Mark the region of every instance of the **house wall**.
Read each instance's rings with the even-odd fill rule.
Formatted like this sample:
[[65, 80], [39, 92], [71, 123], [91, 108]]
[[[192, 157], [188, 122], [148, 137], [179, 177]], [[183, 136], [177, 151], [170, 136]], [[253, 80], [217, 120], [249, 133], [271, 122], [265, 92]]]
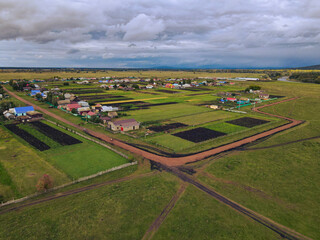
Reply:
[[124, 132], [125, 131], [128, 131], [135, 130], [139, 129], [139, 125], [129, 126], [124, 127], [122, 126], [114, 125], [114, 123], [113, 122], [109, 122], [108, 124], [108, 128], [114, 131], [121, 131], [122, 128]]

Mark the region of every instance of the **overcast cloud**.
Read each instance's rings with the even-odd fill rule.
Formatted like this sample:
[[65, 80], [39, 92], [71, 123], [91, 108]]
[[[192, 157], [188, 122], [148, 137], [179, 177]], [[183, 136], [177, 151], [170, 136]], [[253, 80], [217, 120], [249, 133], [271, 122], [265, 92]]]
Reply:
[[0, 0], [0, 66], [77, 67], [157, 67], [161, 66], [190, 67], [288, 67], [320, 64], [320, 0], [227, 0], [223, 1], [193, 0], [103, 0]]

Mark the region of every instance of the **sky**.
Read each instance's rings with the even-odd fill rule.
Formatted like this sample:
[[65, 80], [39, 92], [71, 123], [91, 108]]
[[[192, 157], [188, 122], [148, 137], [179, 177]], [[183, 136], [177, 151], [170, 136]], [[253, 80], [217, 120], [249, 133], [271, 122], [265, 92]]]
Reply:
[[113, 68], [153, 68], [162, 67], [185, 68], [269, 68], [296, 67], [320, 64], [320, 0], [209, 0], [53, 0], [0, 0], [0, 67], [90, 67]]

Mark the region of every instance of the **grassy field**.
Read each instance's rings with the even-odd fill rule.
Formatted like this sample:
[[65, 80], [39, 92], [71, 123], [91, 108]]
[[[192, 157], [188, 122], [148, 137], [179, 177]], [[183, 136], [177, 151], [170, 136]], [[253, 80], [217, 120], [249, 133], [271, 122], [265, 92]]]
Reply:
[[129, 113], [131, 115], [124, 118], [133, 118], [140, 122], [165, 120], [182, 116], [189, 115], [194, 115], [198, 113], [206, 112], [210, 111], [210, 109], [203, 107], [195, 106], [184, 104], [172, 104], [174, 105], [170, 105], [156, 106], [149, 109], [145, 109], [136, 111], [132, 111]]
[[[319, 223], [319, 203], [320, 189], [318, 184], [319, 180], [319, 163], [320, 141], [317, 139], [275, 147], [267, 149], [247, 151], [234, 154], [217, 160], [211, 163], [206, 171], [214, 177], [200, 175], [200, 179], [214, 187], [217, 191], [253, 210], [314, 239], [320, 238], [318, 229]], [[297, 100], [262, 109], [264, 111], [306, 121], [302, 125], [275, 135], [256, 145], [249, 147], [251, 149], [279, 144], [316, 136], [320, 136], [319, 94], [320, 86], [315, 84], [283, 83], [276, 83], [272, 84], [262, 83], [263, 87], [276, 94], [283, 95], [288, 97], [299, 96]]]
[[109, 185], [81, 193], [23, 209], [18, 212], [8, 213], [0, 216], [0, 226], [7, 226], [0, 229], [0, 239], [87, 239], [141, 239], [148, 227], [161, 211], [170, 199], [177, 189], [177, 183], [172, 176], [165, 174], [159, 174], [154, 176], [137, 179], [131, 181]]
[[254, 73], [215, 73], [192, 71], [160, 71], [150, 70], [144, 71], [136, 70], [114, 71], [107, 70], [103, 71], [81, 71], [75, 70], [74, 72], [56, 71], [48, 72], [44, 71], [38, 72], [12, 72], [14, 71], [6, 72], [0, 72], [0, 80], [21, 79], [48, 79], [58, 76], [62, 78], [66, 78], [91, 77], [104, 77], [108, 76], [112, 77], [114, 76], [119, 77], [127, 77], [131, 76], [139, 78], [159, 78], [163, 79], [170, 78], [185, 78], [208, 77], [259, 77], [264, 74]]
[[[215, 123], [209, 123], [196, 126], [194, 127], [203, 127], [218, 131], [227, 133], [227, 135], [216, 138], [210, 139], [206, 141], [198, 143], [191, 142], [172, 135], [171, 134], [175, 133], [180, 132], [194, 128], [193, 126], [183, 128], [179, 128], [175, 130], [170, 133], [164, 133], [156, 134], [155, 136], [151, 135], [144, 139], [145, 141], [153, 144], [157, 146], [162, 146], [166, 148], [171, 150], [176, 153], [192, 153], [215, 147], [241, 139], [269, 129], [274, 128], [283, 124], [287, 121], [279, 120], [275, 120], [273, 117], [272, 122], [251, 128], [247, 128], [234, 125], [224, 122], [224, 120], [218, 121]], [[269, 117], [268, 120], [272, 120]]]
[[192, 186], [189, 186], [183, 196], [179, 200], [174, 208], [163, 224], [155, 235], [153, 239], [157, 240], [164, 239], [218, 239], [250, 239], [255, 240], [259, 239], [263, 240], [268, 239], [277, 239], [277, 235], [270, 230], [248, 218], [238, 213], [226, 206], [218, 202], [204, 193]]
[[212, 163], [207, 170], [211, 174], [220, 179], [220, 181], [206, 177], [200, 177], [201, 180], [211, 185], [219, 192], [253, 210], [278, 222], [310, 237], [316, 239], [320, 237], [318, 229], [319, 223], [318, 217], [320, 213], [318, 200], [320, 195], [319, 180], [319, 165], [317, 156], [320, 151], [320, 141], [314, 140], [271, 149], [244, 152], [236, 155], [220, 159]]
[[[55, 185], [59, 185], [70, 180], [65, 173], [55, 168], [46, 161], [42, 156], [38, 154], [38, 151], [24, 144], [23, 141], [9, 134], [8, 137], [0, 139], [0, 167], [2, 170], [0, 185], [0, 195], [3, 195], [4, 200], [8, 200], [14, 197], [17, 198], [33, 193], [37, 190], [35, 187], [39, 178], [44, 174], [48, 174], [53, 178]], [[7, 131], [1, 127], [0, 127], [0, 132]]]
[[[79, 139], [82, 143], [54, 148], [48, 150], [41, 153], [45, 155], [48, 162], [50, 162], [52, 165], [66, 173], [70, 178], [75, 179], [86, 176], [117, 166], [121, 165], [128, 162], [128, 160], [116, 153], [106, 148], [91, 141], [87, 140], [61, 128], [56, 128], [60, 131], [64, 132], [73, 137]], [[44, 122], [52, 127], [56, 127], [50, 123]]]
[[173, 118], [172, 120], [178, 122], [188, 125], [196, 125], [203, 124], [209, 122], [220, 120], [233, 117], [240, 116], [240, 115], [236, 113], [226, 112], [227, 111], [211, 110], [211, 108], [209, 112], [207, 112], [198, 114], [187, 116], [185, 116], [177, 118]]

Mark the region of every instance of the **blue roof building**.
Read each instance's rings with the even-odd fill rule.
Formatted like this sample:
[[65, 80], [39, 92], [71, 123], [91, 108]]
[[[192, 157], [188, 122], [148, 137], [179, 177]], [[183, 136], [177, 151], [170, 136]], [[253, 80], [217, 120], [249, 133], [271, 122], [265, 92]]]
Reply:
[[27, 106], [25, 107], [18, 107], [14, 108], [14, 114], [17, 116], [25, 116], [27, 112], [31, 111], [35, 111], [34, 110], [33, 106]]
[[33, 96], [37, 94], [37, 93], [41, 93], [41, 91], [39, 90], [31, 90], [31, 96]]

